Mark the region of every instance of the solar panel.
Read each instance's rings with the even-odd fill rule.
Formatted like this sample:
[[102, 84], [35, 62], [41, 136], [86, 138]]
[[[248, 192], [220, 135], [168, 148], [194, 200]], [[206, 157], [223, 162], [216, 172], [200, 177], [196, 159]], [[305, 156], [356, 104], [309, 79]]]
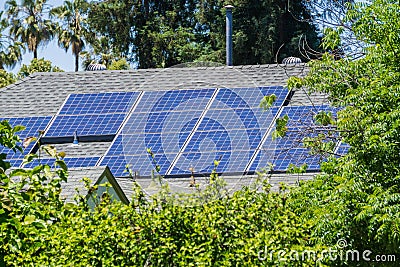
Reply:
[[285, 116], [283, 115], [288, 115], [289, 119], [287, 127], [304, 127], [311, 124], [314, 125], [314, 119], [313, 119], [315, 115], [322, 111], [329, 112], [331, 112], [335, 117], [337, 110], [337, 109], [330, 106], [324, 105], [319, 105], [315, 106], [288, 106], [284, 107], [280, 116], [281, 117]]
[[128, 112], [134, 101], [135, 101], [139, 94], [138, 92], [115, 92], [111, 93], [82, 94], [73, 94], [69, 95], [65, 103], [58, 114], [63, 115], [79, 115], [96, 114], [119, 113], [124, 113]]
[[9, 121], [10, 125], [14, 127], [18, 125], [26, 126], [24, 127], [26, 128], [22, 131], [17, 133], [21, 140], [22, 139], [32, 136], [36, 136], [36, 138], [39, 134], [39, 130], [40, 130], [44, 131], [46, 128], [52, 117], [50, 116], [41, 116], [40, 117], [36, 117], [14, 118], [0, 118], [0, 121], [5, 120]]
[[[223, 88], [218, 91], [215, 100], [205, 114], [200, 124], [188, 142], [187, 147], [183, 149], [174, 162], [178, 164], [186, 154], [183, 153], [195, 152], [205, 154], [205, 161], [209, 160], [213, 162], [215, 153], [224, 153], [220, 164], [220, 168], [227, 172], [246, 172], [246, 167], [253, 156], [257, 147], [259, 146], [265, 133], [271, 126], [272, 122], [289, 91], [281, 87], [269, 89], [265, 87], [261, 88], [243, 88], [233, 89]], [[264, 96], [272, 93], [277, 94], [277, 100], [272, 108], [264, 112], [258, 105]], [[177, 168], [173, 168], [170, 173], [177, 172]], [[241, 157], [235, 157], [240, 152]], [[198, 165], [204, 165], [208, 163], [204, 162]], [[225, 153], [229, 152], [229, 157]], [[206, 167], [205, 171], [210, 169]]]
[[[183, 153], [171, 171], [171, 175], [178, 174], [187, 174], [191, 173], [190, 168], [194, 168], [194, 173], [198, 173], [202, 174], [207, 173], [211, 173], [214, 168], [215, 168], [217, 172], [238, 172], [242, 173], [246, 166], [248, 162], [249, 158], [253, 152], [251, 151], [223, 151], [205, 152], [200, 152]], [[218, 166], [214, 167], [214, 160], [220, 161], [219, 162]]]
[[76, 130], [78, 136], [99, 135], [111, 135], [116, 134], [119, 128], [139, 95], [139, 92], [115, 92], [111, 93], [81, 94], [70, 94], [45, 135], [47, 137], [58, 137], [73, 136]]
[[154, 164], [149, 154], [143, 154], [141, 155], [133, 155], [105, 156], [98, 166], [107, 165], [115, 176], [118, 177], [128, 176], [130, 174], [125, 170], [127, 170], [126, 166], [129, 166], [129, 170], [133, 172], [140, 172], [140, 175], [145, 176], [150, 176], [153, 170], [157, 174], [155, 171], [156, 169], [156, 165], [160, 166], [159, 174], [165, 175], [166, 170], [170, 164], [168, 157], [172, 157], [174, 155], [162, 154], [155, 154]]
[[13, 167], [18, 168], [22, 163], [22, 159], [7, 159], [8, 162], [10, 162], [12, 168]]
[[276, 100], [273, 105], [274, 107], [278, 107], [282, 105], [286, 98], [289, 92], [286, 88], [279, 86], [273, 86], [271, 87], [245, 88], [223, 88], [219, 89], [219, 91], [211, 108], [212, 109], [228, 108], [232, 109], [251, 108], [258, 108], [263, 97], [268, 95], [275, 94]]
[[[128, 174], [126, 171], [127, 162], [128, 162], [132, 161], [129, 158], [122, 155], [118, 156], [105, 156], [102, 160], [101, 164], [98, 164], [101, 166], [106, 165], [108, 166], [115, 177], [121, 177], [128, 176]], [[144, 159], [144, 163], [148, 161], [148, 159]]]
[[319, 170], [319, 162], [323, 159], [319, 156], [315, 156], [309, 155], [309, 149], [304, 148], [303, 141], [304, 137], [315, 137], [319, 134], [326, 134], [327, 140], [337, 142], [337, 136], [334, 132], [327, 134], [332, 128], [328, 127], [317, 127], [314, 121], [314, 117], [319, 111], [331, 112], [334, 116], [336, 113], [336, 109], [329, 106], [324, 105], [320, 106], [288, 106], [284, 107], [280, 116], [288, 115], [289, 119], [287, 126], [287, 131], [285, 137], [276, 139], [274, 142], [270, 135], [264, 145], [260, 148], [262, 151], [249, 170], [253, 171], [267, 166], [268, 162], [276, 164], [275, 170], [284, 171], [291, 164], [297, 165], [305, 163], [307, 164], [309, 170]]
[[180, 111], [176, 112], [162, 112], [140, 113], [133, 113], [127, 122], [122, 130], [122, 134], [145, 133], [158, 133], [177, 132], [177, 129], [183, 129], [179, 131], [186, 131], [190, 132], [192, 130], [202, 114], [202, 111]]
[[125, 118], [126, 114], [106, 114], [104, 115], [81, 115], [77, 116], [63, 115], [57, 116], [49, 129], [46, 133], [46, 137], [56, 137], [73, 136], [75, 131], [77, 131], [78, 136], [97, 135], [105, 135], [116, 134], [120, 126]]
[[[28, 137], [39, 137], [39, 131], [44, 131], [51, 120], [51, 116], [40, 116], [42, 117], [37, 117], [15, 118], [1, 118], [0, 121], [5, 120], [9, 122], [11, 126], [15, 127], [15, 126], [19, 125], [26, 126], [24, 130], [17, 133], [22, 141]], [[0, 147], [0, 153], [5, 153], [7, 156], [7, 160], [15, 159], [13, 166], [17, 167], [17, 162], [21, 163], [24, 156], [31, 150], [35, 143], [36, 142], [32, 142], [29, 146], [24, 149], [24, 153], [22, 154], [19, 152], [15, 153], [10, 149], [4, 147]]]
[[138, 106], [134, 111], [134, 113], [140, 113], [161, 112], [166, 111], [170, 112], [177, 111], [191, 111], [195, 110], [200, 111], [204, 110], [207, 104], [213, 95], [216, 89], [201, 89], [197, 90], [181, 90], [159, 91], [145, 91]]

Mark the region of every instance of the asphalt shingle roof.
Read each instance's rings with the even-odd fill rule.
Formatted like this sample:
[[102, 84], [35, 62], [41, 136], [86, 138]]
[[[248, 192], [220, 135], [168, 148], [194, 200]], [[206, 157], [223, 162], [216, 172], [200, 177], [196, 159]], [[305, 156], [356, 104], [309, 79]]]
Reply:
[[[94, 157], [98, 156], [99, 157], [103, 156], [106, 152], [111, 143], [112, 142], [82, 142], [77, 145], [74, 145], [70, 143], [62, 144], [52, 144], [56, 149], [57, 152], [65, 152], [67, 158], [68, 157], [74, 158], [77, 157]], [[48, 156], [44, 154], [42, 158], [48, 158]]]
[[[281, 182], [292, 186], [297, 185], [299, 181], [304, 181], [311, 180], [317, 173], [289, 174], [282, 173], [280, 174], [271, 174], [268, 178], [271, 185], [271, 191], [278, 191]], [[244, 186], [249, 186], [256, 181], [258, 175], [250, 175], [242, 176], [221, 176], [227, 183], [226, 189], [231, 192], [239, 190]], [[190, 186], [191, 182], [190, 176], [185, 178], [166, 178], [161, 181], [168, 183], [171, 192], [190, 193], [195, 193], [196, 188]], [[150, 195], [157, 193], [160, 188], [158, 181], [156, 179], [142, 178], [138, 177], [136, 181], [147, 194]], [[128, 197], [130, 201], [133, 194], [133, 183], [135, 181], [131, 178], [124, 178], [116, 177], [117, 180], [122, 189]], [[208, 179], [197, 177], [195, 179], [196, 184], [198, 184], [200, 189], [204, 189], [208, 183]]]
[[36, 73], [14, 84], [0, 90], [0, 117], [15, 117], [46, 116], [55, 115], [69, 93], [91, 93], [110, 92], [167, 90], [176, 89], [188, 89], [203, 88], [212, 86], [234, 88], [240, 87], [263, 86], [285, 85], [286, 81], [290, 76], [305, 74], [305, 65], [278, 65], [266, 65], [222, 67], [180, 68], [133, 70], [125, 71], [74, 72], [48, 73]]
[[[106, 176], [108, 181], [110, 182], [116, 191], [121, 191], [121, 187], [112, 175], [109, 170], [107, 166], [99, 166], [95, 167], [69, 168], [68, 173], [67, 183], [63, 182], [61, 186], [61, 198], [65, 199], [66, 202], [73, 202], [75, 195], [79, 194], [86, 197], [88, 192], [83, 181], [83, 178], [89, 178], [91, 182], [90, 181], [90, 186], [94, 186], [94, 185], [99, 183], [100, 179]], [[123, 191], [125, 195], [121, 201], [125, 201], [126, 197], [126, 193]]]
[[84, 178], [89, 178], [91, 181], [91, 186], [95, 184], [104, 172], [106, 168], [105, 166], [101, 166], [97, 167], [93, 167], [75, 168], [68, 170], [68, 174], [67, 183], [62, 183], [61, 199], [62, 197], [67, 202], [74, 202], [74, 197], [78, 192], [84, 196], [87, 194], [87, 190], [83, 181], [81, 180]]

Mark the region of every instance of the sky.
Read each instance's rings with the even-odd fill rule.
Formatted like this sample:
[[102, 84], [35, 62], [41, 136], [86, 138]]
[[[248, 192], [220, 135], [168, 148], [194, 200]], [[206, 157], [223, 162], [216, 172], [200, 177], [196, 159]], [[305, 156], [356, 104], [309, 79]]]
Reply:
[[[45, 46], [39, 48], [38, 53], [38, 58], [44, 58], [51, 61], [53, 65], [57, 66], [66, 71], [74, 71], [74, 57], [71, 51], [65, 52], [65, 50], [58, 47], [56, 39]], [[27, 51], [23, 56], [23, 60], [12, 69], [8, 70], [14, 72], [12, 73], [17, 73], [20, 68], [22, 64], [28, 64], [33, 58], [33, 54], [34, 53]], [[48, 4], [53, 6], [57, 6], [61, 5], [65, 0], [48, 0]], [[6, 0], [0, 0], [0, 10], [4, 10], [4, 5]]]

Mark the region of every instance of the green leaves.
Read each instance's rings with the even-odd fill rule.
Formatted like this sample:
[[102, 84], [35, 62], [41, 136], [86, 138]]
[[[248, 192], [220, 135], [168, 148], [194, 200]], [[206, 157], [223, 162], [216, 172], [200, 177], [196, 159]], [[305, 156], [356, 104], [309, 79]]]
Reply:
[[333, 117], [331, 112], [319, 111], [314, 117], [314, 121], [318, 124], [324, 126], [333, 125], [334, 123]]
[[271, 107], [272, 107], [277, 98], [275, 94], [271, 94], [271, 95], [264, 96], [263, 100], [260, 103], [260, 108], [265, 109], [263, 110], [267, 110]]
[[322, 47], [326, 50], [333, 50], [338, 48], [341, 44], [341, 40], [340, 35], [343, 33], [344, 29], [342, 26], [340, 26], [335, 29], [331, 28], [325, 28], [323, 34], [324, 32], [324, 39], [323, 37]]
[[18, 77], [22, 79], [36, 72], [62, 72], [64, 71], [57, 67], [52, 65], [52, 63], [48, 60], [46, 60], [43, 58], [39, 59], [34, 59], [29, 63], [31, 64], [27, 65], [23, 64], [21, 68], [18, 73]]
[[273, 140], [280, 137], [284, 137], [286, 134], [287, 130], [287, 126], [286, 126], [288, 122], [289, 118], [286, 114], [281, 118], [277, 118], [276, 121], [276, 129], [272, 134], [272, 138]]

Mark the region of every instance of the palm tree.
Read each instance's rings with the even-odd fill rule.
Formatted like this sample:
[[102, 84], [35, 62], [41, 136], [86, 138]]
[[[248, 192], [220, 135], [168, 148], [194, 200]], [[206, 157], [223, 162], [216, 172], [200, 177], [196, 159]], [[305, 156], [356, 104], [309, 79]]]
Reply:
[[18, 40], [27, 45], [28, 50], [34, 54], [34, 58], [36, 59], [38, 55], [37, 54], [38, 47], [42, 44], [46, 44], [53, 38], [56, 26], [50, 21], [52, 20], [46, 18], [47, 9], [46, 0], [20, 0], [20, 4], [18, 4], [17, 0], [6, 0], [6, 12], [10, 21], [10, 34]]
[[11, 36], [6, 34], [6, 29], [9, 27], [8, 22], [3, 16], [3, 10], [0, 14], [0, 70], [5, 68], [5, 66], [14, 67], [16, 63], [22, 59], [22, 53], [24, 49], [23, 45], [19, 42], [15, 42]]
[[55, 8], [51, 10], [51, 15], [56, 17], [60, 19], [61, 25], [58, 29], [58, 45], [66, 50], [67, 52], [70, 46], [75, 57], [75, 71], [78, 71], [79, 67], [79, 56], [85, 46], [85, 37], [89, 32], [86, 28], [86, 20], [84, 16], [87, 10], [88, 4], [86, 0], [72, 0], [70, 1], [66, 0], [63, 5]]

